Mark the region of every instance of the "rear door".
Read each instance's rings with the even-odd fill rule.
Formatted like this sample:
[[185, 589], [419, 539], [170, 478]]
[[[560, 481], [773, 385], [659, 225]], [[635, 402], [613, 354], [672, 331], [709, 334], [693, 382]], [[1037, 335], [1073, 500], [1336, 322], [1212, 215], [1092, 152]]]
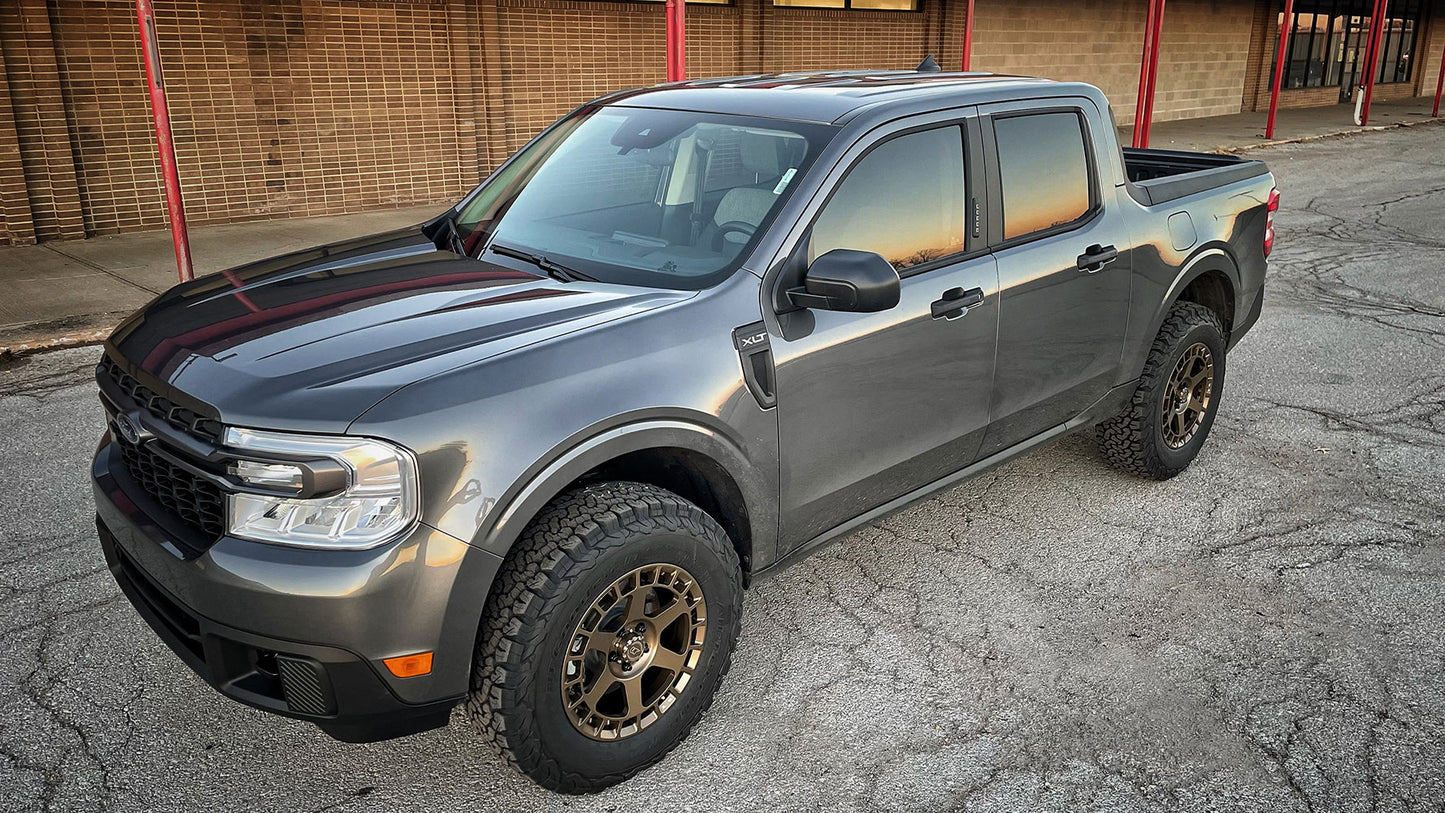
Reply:
[[981, 107], [990, 184], [989, 240], [996, 258], [1000, 285], [997, 369], [991, 407], [992, 421], [979, 454], [987, 456], [1073, 418], [1104, 396], [1117, 381], [1127, 325], [1132, 277], [1124, 216], [1114, 204], [1116, 188], [1101, 181], [1102, 171], [1096, 160], [1095, 135], [1103, 125], [1098, 110], [1088, 101], [1063, 98]]
[[[853, 313], [813, 310], [785, 313], [781, 338], [774, 338], [781, 461], [780, 491], [783, 545], [792, 547], [884, 503], [970, 464], [987, 426], [997, 324], [997, 282], [993, 259], [972, 227], [973, 200], [984, 192], [965, 167], [982, 162], [976, 120], [957, 114], [951, 121], [934, 114], [928, 124], [894, 123], [887, 132], [866, 137], [845, 156], [823, 188], [821, 208], [803, 220], [794, 250], [806, 251], [808, 261], [836, 247], [872, 251], [888, 259], [902, 276], [900, 304], [880, 313]], [[973, 306], [952, 308], [949, 303], [978, 300]]]

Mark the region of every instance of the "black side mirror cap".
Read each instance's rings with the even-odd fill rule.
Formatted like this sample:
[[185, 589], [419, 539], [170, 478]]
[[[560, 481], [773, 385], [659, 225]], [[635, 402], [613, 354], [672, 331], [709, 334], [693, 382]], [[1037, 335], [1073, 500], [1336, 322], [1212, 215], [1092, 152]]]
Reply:
[[802, 287], [788, 290], [787, 297], [797, 307], [850, 312], [879, 312], [895, 307], [900, 301], [901, 286], [898, 272], [886, 259], [877, 253], [848, 249], [834, 249], [816, 258], [805, 273]]

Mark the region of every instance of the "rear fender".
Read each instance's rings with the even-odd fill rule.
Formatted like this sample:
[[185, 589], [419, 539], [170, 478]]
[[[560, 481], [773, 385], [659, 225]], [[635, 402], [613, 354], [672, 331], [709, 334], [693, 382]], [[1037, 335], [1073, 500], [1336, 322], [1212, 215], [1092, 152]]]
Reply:
[[1233, 294], [1236, 315], [1245, 313], [1249, 304], [1241, 299], [1241, 281], [1238, 267], [1230, 253], [1219, 243], [1203, 245], [1185, 261], [1164, 295], [1158, 308], [1152, 315], [1142, 341], [1127, 349], [1124, 368], [1131, 379], [1141, 375], [1151, 346], [1163, 323], [1183, 292], [1195, 279], [1214, 271], [1222, 272], [1229, 281]]

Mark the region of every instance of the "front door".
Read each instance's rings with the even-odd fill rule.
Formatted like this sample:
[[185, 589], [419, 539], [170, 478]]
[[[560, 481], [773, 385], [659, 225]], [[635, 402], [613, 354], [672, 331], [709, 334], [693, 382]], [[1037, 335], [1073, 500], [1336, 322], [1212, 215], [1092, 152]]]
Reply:
[[1000, 281], [998, 350], [991, 424], [979, 454], [987, 456], [1074, 418], [1102, 397], [1118, 382], [1131, 293], [1131, 271], [1127, 227], [1115, 202], [1116, 187], [1101, 184], [1089, 133], [1102, 125], [1096, 110], [1063, 106], [1046, 110], [1001, 108], [985, 118], [984, 129], [994, 136], [988, 143], [1000, 200], [994, 207], [994, 243]]
[[[957, 122], [884, 138], [851, 164], [806, 233], [808, 261], [838, 247], [872, 251], [888, 259], [902, 275], [900, 305], [880, 313], [848, 313], [816, 310], [787, 314], [783, 339], [775, 341], [781, 459], [782, 545], [791, 548], [871, 509], [968, 465], [974, 458], [988, 420], [998, 314], [997, 277], [993, 259], [965, 239], [965, 202], [969, 197], [964, 158], [964, 128]], [[936, 316], [935, 301], [980, 301]]]

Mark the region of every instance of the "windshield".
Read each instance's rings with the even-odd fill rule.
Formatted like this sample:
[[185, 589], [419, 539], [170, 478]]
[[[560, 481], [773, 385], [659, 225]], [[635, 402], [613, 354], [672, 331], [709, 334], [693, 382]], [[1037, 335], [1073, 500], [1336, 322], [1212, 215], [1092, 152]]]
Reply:
[[463, 205], [456, 223], [467, 255], [476, 256], [487, 247], [513, 254], [526, 252], [598, 281], [694, 290], [713, 284], [734, 272], [795, 183], [836, 129], [826, 125], [682, 111], [604, 107], [581, 111], [530, 145]]

